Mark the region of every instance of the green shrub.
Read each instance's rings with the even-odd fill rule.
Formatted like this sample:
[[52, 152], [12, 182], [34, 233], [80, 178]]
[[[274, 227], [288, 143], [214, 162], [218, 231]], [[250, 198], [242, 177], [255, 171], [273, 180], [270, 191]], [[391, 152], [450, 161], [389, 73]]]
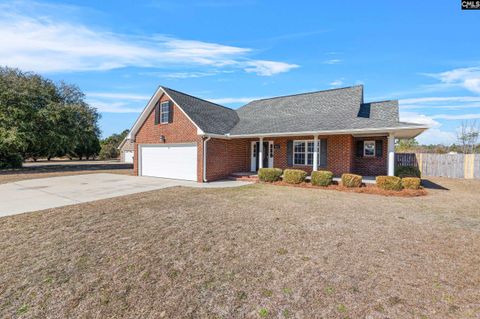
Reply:
[[272, 182], [277, 181], [279, 180], [281, 176], [283, 171], [281, 169], [277, 168], [260, 168], [258, 172], [258, 176], [260, 180], [260, 181], [267, 182]]
[[395, 176], [397, 176], [401, 178], [406, 177], [414, 177], [421, 178], [421, 173], [418, 167], [412, 166], [400, 166], [395, 168]]
[[0, 169], [2, 169], [21, 168], [23, 163], [23, 159], [21, 155], [16, 153], [12, 153], [10, 154], [0, 154]]
[[323, 186], [327, 186], [331, 184], [333, 179], [333, 173], [329, 171], [313, 171], [311, 175], [311, 181], [312, 185]]
[[408, 189], [413, 189], [415, 190], [420, 189], [421, 181], [421, 179], [416, 177], [405, 177], [403, 178], [402, 179], [402, 184], [403, 188]]
[[305, 171], [297, 169], [286, 169], [284, 172], [283, 176], [283, 180], [288, 183], [293, 184], [299, 184], [305, 181], [307, 174]]
[[360, 187], [362, 184], [362, 176], [354, 174], [350, 174], [346, 173], [344, 174], [341, 175], [342, 185], [346, 187]]
[[402, 182], [401, 178], [394, 176], [377, 176], [376, 179], [376, 183], [379, 188], [386, 190], [391, 190], [398, 191], [402, 190]]

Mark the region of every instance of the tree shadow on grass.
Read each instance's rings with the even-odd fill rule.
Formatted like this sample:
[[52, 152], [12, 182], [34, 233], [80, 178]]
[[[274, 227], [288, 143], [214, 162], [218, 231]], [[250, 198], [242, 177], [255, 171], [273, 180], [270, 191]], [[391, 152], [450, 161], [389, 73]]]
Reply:
[[123, 163], [107, 163], [77, 164], [73, 163], [71, 164], [64, 164], [60, 165], [56, 164], [30, 167], [25, 167], [20, 169], [6, 170], [1, 170], [0, 175], [19, 174], [45, 173], [66, 172], [92, 171], [101, 170], [112, 170], [133, 169], [133, 164]]

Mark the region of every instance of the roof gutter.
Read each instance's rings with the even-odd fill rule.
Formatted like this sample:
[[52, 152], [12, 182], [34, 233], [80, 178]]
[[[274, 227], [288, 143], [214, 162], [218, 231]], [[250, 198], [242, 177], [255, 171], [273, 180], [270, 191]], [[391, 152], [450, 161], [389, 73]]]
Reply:
[[402, 130], [425, 130], [429, 128], [429, 126], [406, 126], [402, 127], [387, 127], [383, 128], [363, 129], [332, 130], [322, 131], [310, 131], [294, 132], [272, 133], [245, 134], [231, 135], [229, 133], [224, 136], [231, 138], [246, 138], [261, 137], [290, 136], [313, 135], [321, 135], [342, 134], [365, 133], [388, 133], [397, 131]]

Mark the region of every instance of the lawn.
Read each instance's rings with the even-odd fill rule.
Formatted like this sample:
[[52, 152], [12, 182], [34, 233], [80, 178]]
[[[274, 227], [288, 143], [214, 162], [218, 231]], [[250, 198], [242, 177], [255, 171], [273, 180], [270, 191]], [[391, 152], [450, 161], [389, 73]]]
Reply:
[[324, 190], [283, 187], [258, 184], [234, 189], [203, 189], [173, 188], [27, 214], [0, 218], [0, 317], [99, 318], [411, 318], [478, 318], [480, 311], [480, 181], [437, 179], [433, 181], [449, 190], [432, 189], [428, 196], [412, 198], [389, 197]]
[[108, 173], [133, 175], [132, 164], [127, 164], [116, 161], [51, 161], [43, 161], [35, 163], [31, 162], [26, 163], [23, 168], [12, 170], [0, 170], [0, 184], [15, 182], [23, 180], [61, 176], [87, 174], [98, 173]]

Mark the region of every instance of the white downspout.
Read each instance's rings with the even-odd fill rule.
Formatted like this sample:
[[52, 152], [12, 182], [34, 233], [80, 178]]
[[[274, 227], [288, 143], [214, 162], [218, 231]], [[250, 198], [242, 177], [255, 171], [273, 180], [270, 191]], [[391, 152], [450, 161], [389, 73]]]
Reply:
[[203, 182], [208, 182], [206, 177], [206, 173], [207, 169], [206, 170], [207, 158], [207, 143], [211, 138], [212, 137], [207, 137], [203, 142]]

